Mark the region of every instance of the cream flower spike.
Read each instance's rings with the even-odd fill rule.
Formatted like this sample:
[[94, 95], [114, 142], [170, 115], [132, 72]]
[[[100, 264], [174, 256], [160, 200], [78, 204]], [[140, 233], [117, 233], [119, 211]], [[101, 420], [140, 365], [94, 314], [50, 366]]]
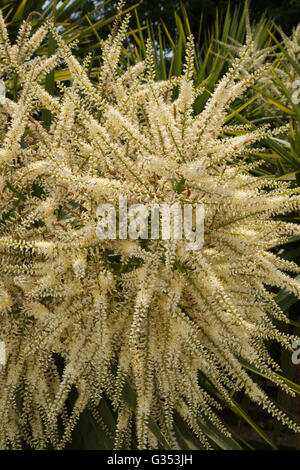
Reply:
[[[57, 56], [44, 59], [29, 56], [45, 34], [44, 26], [32, 37], [24, 26], [15, 47], [10, 44], [3, 19], [0, 13], [0, 49], [3, 82], [9, 83], [12, 70], [18, 74], [18, 94], [15, 103], [7, 97], [0, 109], [2, 126], [0, 164], [0, 220], [6, 220], [0, 226], [0, 360], [6, 364], [0, 370], [0, 449], [19, 449], [22, 441], [34, 449], [64, 449], [82, 412], [88, 407], [97, 417], [99, 401], [105, 396], [113, 405], [118, 417], [114, 448], [123, 448], [129, 440], [134, 419], [139, 449], [156, 448], [157, 444], [148, 424], [151, 416], [156, 422], [164, 439], [175, 449], [179, 448], [173, 422], [174, 412], [179, 413], [205, 448], [212, 448], [210, 441], [203, 433], [198, 418], [207, 420], [226, 435], [230, 435], [218, 415], [219, 404], [204, 384], [208, 382], [226, 404], [233, 406], [232, 393], [240, 390], [283, 423], [299, 433], [299, 427], [275, 405], [242, 365], [249, 362], [281, 389], [293, 395], [293, 390], [277, 374], [278, 367], [267, 352], [264, 342], [273, 339], [289, 349], [294, 339], [278, 330], [272, 319], [287, 320], [267, 286], [285, 289], [300, 298], [300, 287], [290, 274], [298, 269], [294, 264], [270, 254], [271, 249], [299, 232], [299, 226], [272, 217], [300, 209], [299, 193], [287, 184], [256, 178], [251, 172], [252, 166], [242, 158], [254, 151], [253, 146], [274, 132], [264, 127], [252, 132], [248, 126], [238, 126], [244, 136], [231, 138], [227, 121], [229, 105], [257, 79], [257, 73], [246, 77], [242, 73], [251, 51], [248, 44], [219, 83], [199, 115], [194, 116], [193, 101], [199, 92], [193, 85], [193, 44], [190, 38], [184, 72], [179, 78], [156, 82], [151, 44], [147, 45], [146, 62], [123, 71], [118, 65], [127, 22], [115, 27], [103, 48], [103, 57], [98, 84], [93, 81], [51, 24], [47, 25], [55, 35], [59, 49]], [[129, 204], [175, 204], [202, 204], [205, 210], [204, 247], [190, 252], [182, 240], [146, 239], [130, 240], [121, 238], [100, 240], [97, 234], [97, 209], [100, 204], [111, 204], [116, 210], [116, 220], [120, 218], [119, 200], [126, 195]], [[59, 83], [60, 97], [52, 98], [43, 87], [43, 77], [61, 62], [71, 75], [70, 84]], [[136, 391], [136, 410], [132, 411], [123, 394], [125, 381]], [[51, 113], [50, 129], [39, 121], [38, 117], [44, 108]], [[66, 405], [71, 390], [78, 393], [71, 410]], [[173, 91], [176, 87], [179, 93], [176, 104]]]

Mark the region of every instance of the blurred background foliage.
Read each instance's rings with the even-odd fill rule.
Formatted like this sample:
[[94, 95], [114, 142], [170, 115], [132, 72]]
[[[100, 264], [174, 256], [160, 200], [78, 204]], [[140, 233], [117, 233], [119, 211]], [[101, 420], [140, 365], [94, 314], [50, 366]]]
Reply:
[[[268, 82], [255, 84], [244, 98], [233, 103], [226, 121], [231, 124], [248, 124], [253, 128], [264, 122], [269, 122], [272, 127], [289, 123], [289, 132], [284, 138], [264, 140], [257, 154], [250, 157], [260, 161], [260, 165], [255, 171], [258, 177], [271, 178], [290, 181], [292, 185], [300, 185], [300, 106], [292, 97], [292, 90], [284, 79], [300, 79], [299, 54], [295, 56], [290, 50], [283, 31], [289, 36], [300, 21], [300, 0], [267, 1], [251, 0], [249, 19], [247, 3], [237, 0], [228, 1], [200, 0], [175, 1], [127, 0], [123, 13], [131, 11], [132, 17], [122, 56], [123, 66], [137, 62], [145, 57], [146, 40], [150, 38], [154, 46], [155, 54], [156, 76], [158, 80], [181, 74], [187, 38], [192, 33], [195, 39], [196, 53], [194, 76], [196, 86], [203, 88], [203, 93], [195, 103], [194, 110], [196, 114], [202, 110], [214, 87], [226, 71], [239, 46], [244, 43], [247, 32], [251, 35], [262, 65], [268, 61], [272, 63]], [[92, 58], [89, 73], [92, 80], [97, 80], [101, 59], [99, 44], [102, 38], [107, 36], [116, 14], [117, 0], [98, 1], [94, 0], [0, 0], [0, 6], [13, 41], [21, 22], [29, 16], [34, 28], [47, 18], [52, 18], [67, 42], [77, 38], [78, 43], [74, 51], [80, 58], [91, 52]], [[251, 403], [241, 393], [234, 397], [236, 405], [233, 409], [224, 408], [222, 418], [232, 432], [232, 438], [225, 438], [208, 422], [198, 423], [216, 449], [255, 449], [300, 448], [300, 437], [295, 437]], [[104, 397], [98, 407], [87, 410], [83, 413], [73, 435], [69, 449], [112, 449], [117, 417], [109, 401]], [[281, 350], [276, 344], [270, 343], [271, 355], [281, 364], [283, 380], [290, 384], [297, 394], [297, 398], [291, 400], [270, 383], [262, 373], [248, 364], [242, 364], [280, 407], [300, 421], [300, 368], [291, 362], [291, 353]], [[300, 302], [292, 295], [280, 290], [275, 299], [289, 317], [290, 323], [286, 325], [277, 325], [284, 331], [300, 336]], [[200, 444], [179, 416], [175, 414], [174, 418], [176, 435], [182, 449], [201, 449]], [[300, 263], [300, 237], [295, 237], [275, 250], [278, 256]], [[68, 80], [69, 76], [63, 68], [47, 76], [45, 86], [52, 95], [58, 93], [55, 84], [57, 80]], [[157, 438], [161, 449], [169, 448], [155, 421], [150, 419], [148, 425]], [[57, 47], [51, 35], [39, 50], [39, 54], [52, 55]], [[124, 398], [130, 408], [135, 409], [135, 392], [127, 383], [123, 392]], [[203, 377], [199, 377], [204, 387], [219, 399], [212, 385]], [[299, 222], [299, 212], [284, 217], [287, 221]], [[45, 110], [42, 119], [47, 126], [51, 118]], [[70, 397], [70, 407], [77, 396], [74, 389]], [[134, 428], [132, 434], [131, 447], [136, 448]]]
[[[215, 18], [216, 10], [223, 11], [227, 9], [229, 2], [225, 0], [161, 0], [157, 1], [153, 0], [140, 0], [139, 12], [144, 22], [149, 21], [154, 24], [158, 24], [162, 21], [165, 23], [172, 35], [176, 34], [176, 26], [173, 20], [175, 11], [179, 14], [181, 9], [181, 5], [184, 4], [188, 15], [192, 33], [196, 36], [199, 30], [199, 19], [202, 15], [205, 24], [211, 24]], [[269, 17], [276, 21], [277, 24], [282, 26], [287, 33], [291, 32], [293, 26], [296, 26], [299, 20], [300, 0], [264, 0], [263, 2], [259, 0], [251, 0], [251, 6], [252, 16], [257, 22], [264, 13]], [[106, 13], [110, 13], [116, 7], [117, 1], [115, 0], [105, 6]], [[243, 2], [240, 0], [231, 0], [230, 2], [232, 9], [239, 7]], [[128, 0], [125, 5], [130, 6], [134, 4], [134, 0]]]

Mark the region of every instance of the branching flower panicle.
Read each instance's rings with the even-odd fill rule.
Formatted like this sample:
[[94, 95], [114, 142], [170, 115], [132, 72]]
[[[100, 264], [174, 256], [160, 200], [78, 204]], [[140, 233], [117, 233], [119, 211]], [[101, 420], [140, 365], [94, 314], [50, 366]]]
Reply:
[[[0, 448], [19, 448], [24, 441], [33, 448], [44, 449], [49, 443], [59, 450], [65, 446], [82, 411], [88, 406], [97, 417], [97, 407], [103, 394], [110, 399], [118, 413], [115, 448], [127, 444], [134, 416], [122, 393], [126, 380], [137, 392], [137, 406], [135, 415], [138, 444], [141, 449], [158, 445], [148, 425], [150, 416], [154, 417], [163, 435], [173, 448], [179, 448], [173, 424], [174, 411], [180, 414], [206, 448], [212, 447], [199, 426], [199, 419], [207, 419], [229, 436], [218, 415], [219, 404], [205, 388], [199, 377], [205, 377], [226, 403], [232, 405], [232, 392], [241, 390], [283, 423], [298, 431], [297, 427], [249, 376], [240, 359], [257, 367], [272, 381], [288, 393], [294, 393], [276, 373], [278, 367], [267, 352], [265, 341], [273, 339], [289, 349], [292, 338], [275, 328], [272, 319], [286, 320], [267, 287], [283, 288], [300, 298], [300, 286], [290, 275], [299, 272], [297, 265], [272, 255], [270, 249], [300, 233], [298, 225], [277, 220], [274, 216], [300, 208], [298, 193], [286, 184], [254, 177], [246, 157], [255, 151], [254, 144], [273, 134], [266, 126], [252, 132], [246, 125], [239, 128], [241, 135], [232, 137], [227, 123], [228, 107], [255, 79], [255, 73], [243, 78], [240, 73], [249, 58], [248, 45], [217, 86], [202, 112], [195, 117], [192, 104], [200, 92], [193, 85], [193, 45], [190, 39], [185, 70], [181, 77], [162, 82], [155, 81], [151, 48], [147, 48], [147, 60], [122, 72], [118, 65], [127, 20], [104, 44], [99, 83], [95, 84], [50, 24], [30, 36], [27, 23], [23, 25], [15, 45], [10, 45], [3, 19], [0, 14], [0, 45], [1, 77], [8, 86], [13, 72], [18, 76], [18, 94], [16, 102], [7, 96], [1, 108], [0, 193], [0, 339], [5, 344], [7, 360], [0, 368]], [[197, 251], [188, 251], [183, 240], [98, 240], [96, 207], [109, 202], [117, 208], [120, 196], [126, 196], [129, 204], [202, 204], [205, 208], [204, 247]], [[44, 88], [42, 78], [63, 59], [72, 79], [69, 85], [60, 84], [60, 97], [52, 97]], [[58, 53], [50, 58], [29, 58], [50, 28], [57, 41]], [[51, 127], [44, 126], [39, 117], [43, 108], [51, 112]], [[71, 412], [65, 404], [72, 388], [77, 390], [77, 397]], [[59, 368], [58, 356], [65, 365]]]

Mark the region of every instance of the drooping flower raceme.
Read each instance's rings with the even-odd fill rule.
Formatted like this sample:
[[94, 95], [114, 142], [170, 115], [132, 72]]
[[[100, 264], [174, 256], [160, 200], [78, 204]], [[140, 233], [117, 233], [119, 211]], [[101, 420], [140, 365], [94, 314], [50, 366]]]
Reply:
[[[0, 340], [5, 344], [6, 360], [0, 367], [0, 448], [19, 448], [24, 440], [33, 448], [44, 448], [49, 442], [58, 450], [65, 446], [82, 411], [88, 406], [95, 412], [103, 394], [110, 399], [118, 414], [115, 447], [123, 447], [135, 419], [139, 448], [157, 447], [158, 443], [147, 424], [151, 415], [172, 448], [179, 448], [173, 425], [174, 410], [180, 414], [207, 449], [211, 444], [199, 426], [199, 420], [208, 419], [223, 432], [229, 434], [218, 417], [219, 404], [205, 386], [205, 377], [225, 403], [232, 405], [232, 392], [242, 390], [254, 401], [296, 431], [296, 425], [277, 408], [244, 369], [240, 359], [256, 366], [271, 380], [288, 392], [293, 393], [276, 373], [278, 367], [267, 352], [266, 340], [276, 340], [289, 349], [292, 339], [273, 326], [272, 319], [286, 319], [275, 302], [269, 287], [283, 288], [299, 297], [300, 287], [290, 274], [300, 271], [297, 266], [272, 254], [271, 248], [300, 233], [299, 227], [273, 217], [299, 208], [298, 192], [285, 184], [252, 176], [248, 156], [255, 151], [255, 143], [273, 133], [265, 127], [254, 130], [227, 124], [228, 108], [256, 77], [240, 78], [239, 71], [247, 57], [247, 46], [218, 85], [200, 115], [193, 115], [193, 102], [202, 91], [193, 86], [193, 43], [190, 39], [183, 76], [165, 81], [156, 82], [150, 44], [145, 62], [123, 70], [118, 65], [127, 20], [103, 45], [103, 59], [97, 83], [90, 81], [86, 63], [82, 67], [49, 23], [31, 37], [26, 23], [22, 26], [16, 45], [10, 45], [2, 17], [0, 17], [0, 42], [1, 78], [7, 85], [7, 96], [1, 108], [0, 191]], [[97, 209], [100, 204], [111, 204], [117, 208], [120, 197], [126, 197], [129, 204], [203, 204], [205, 211], [204, 246], [198, 250], [188, 250], [185, 241], [173, 239], [100, 240], [97, 234]], [[63, 61], [71, 75], [70, 85], [60, 83], [59, 97], [49, 96], [43, 85], [44, 76]], [[51, 58], [31, 57], [50, 28], [57, 39], [57, 53]], [[125, 381], [137, 391], [137, 406], [134, 415], [122, 393]], [[78, 392], [72, 411], [65, 404], [72, 388]], [[42, 123], [40, 114], [46, 108], [51, 114], [50, 128]], [[12, 76], [16, 82], [17, 95], [15, 100], [8, 97]]]

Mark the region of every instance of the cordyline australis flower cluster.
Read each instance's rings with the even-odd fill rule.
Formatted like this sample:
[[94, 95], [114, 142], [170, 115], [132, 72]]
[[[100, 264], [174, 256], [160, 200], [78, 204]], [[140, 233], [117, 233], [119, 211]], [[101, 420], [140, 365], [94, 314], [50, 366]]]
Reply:
[[[286, 95], [290, 94], [294, 103], [299, 102], [299, 91], [300, 85], [298, 65], [300, 58], [300, 23], [294, 28], [290, 37], [285, 34], [280, 28], [277, 28], [282, 40], [283, 51], [278, 49], [277, 45], [265, 47], [261, 47], [260, 43], [261, 39], [259, 32], [264, 28], [263, 24], [256, 31], [256, 35], [252, 34], [248, 13], [246, 13], [246, 20], [247, 40], [253, 42], [248, 58], [244, 63], [240, 73], [245, 77], [250, 77], [251, 73], [258, 68], [263, 66], [272, 57], [273, 67], [272, 73], [264, 73], [259, 76], [256, 82], [256, 87], [274, 99], [280, 104], [289, 107], [291, 103]], [[263, 97], [258, 97], [259, 101], [264, 103], [264, 107], [269, 113], [274, 114], [279, 109], [272, 105], [268, 105], [268, 101]], [[238, 53], [242, 46], [233, 44], [229, 47], [234, 54]], [[283, 93], [282, 86], [284, 87], [286, 93]], [[281, 87], [278, 83], [281, 82]]]
[[[296, 281], [283, 271], [300, 272], [295, 264], [278, 258], [268, 250], [300, 232], [298, 225], [275, 220], [273, 216], [300, 208], [299, 196], [288, 185], [251, 176], [245, 156], [255, 152], [254, 143], [272, 134], [266, 127], [255, 130], [226, 124], [228, 107], [256, 77], [239, 78], [239, 70], [247, 59], [252, 44], [247, 45], [216, 88], [200, 115], [193, 116], [193, 101], [202, 92], [193, 86], [193, 43], [190, 37], [183, 76], [166, 81], [156, 82], [150, 43], [146, 61], [122, 71], [118, 66], [122, 41], [129, 19], [102, 44], [103, 60], [97, 85], [88, 78], [88, 58], [82, 67], [49, 22], [31, 36], [29, 23], [23, 23], [15, 45], [10, 44], [2, 17], [0, 17], [1, 78], [9, 88], [12, 78], [17, 89], [17, 100], [6, 98], [1, 110], [0, 186], [1, 190], [0, 261], [0, 339], [5, 343], [7, 360], [0, 370], [0, 448], [20, 448], [24, 441], [34, 448], [45, 448], [49, 443], [59, 450], [65, 446], [82, 411], [89, 405], [95, 414], [103, 393], [110, 399], [118, 414], [115, 448], [128, 447], [134, 419], [139, 448], [158, 447], [158, 442], [147, 426], [149, 415], [154, 418], [171, 447], [178, 448], [173, 425], [173, 411], [177, 409], [206, 449], [211, 446], [199, 426], [199, 419], [210, 419], [223, 433], [228, 434], [216, 413], [220, 405], [200, 384], [199, 377], [206, 377], [225, 402], [232, 405], [231, 392], [242, 390], [255, 402], [296, 431], [296, 425], [278, 409], [242, 367], [239, 358], [254, 364], [272, 381], [292, 395], [287, 385], [275, 373], [278, 367], [268, 354], [264, 340], [275, 339], [289, 349], [292, 338], [277, 330], [271, 319], [286, 320], [266, 285], [285, 289], [300, 297], [300, 288]], [[205, 206], [205, 239], [203, 249], [196, 251], [186, 250], [184, 240], [99, 240], [96, 233], [98, 205], [105, 202], [117, 206], [120, 196], [126, 196], [129, 203], [201, 204]], [[60, 97], [51, 97], [43, 87], [43, 77], [63, 61], [72, 77], [69, 86], [60, 85]], [[57, 54], [49, 58], [31, 56], [51, 28], [58, 45]], [[126, 380], [137, 392], [137, 407], [134, 415], [121, 393]], [[39, 118], [40, 110], [47, 108], [51, 114], [51, 125], [48, 129]], [[65, 404], [71, 390], [76, 387], [77, 398], [71, 411]], [[59, 370], [56, 357], [64, 358], [64, 370]]]

